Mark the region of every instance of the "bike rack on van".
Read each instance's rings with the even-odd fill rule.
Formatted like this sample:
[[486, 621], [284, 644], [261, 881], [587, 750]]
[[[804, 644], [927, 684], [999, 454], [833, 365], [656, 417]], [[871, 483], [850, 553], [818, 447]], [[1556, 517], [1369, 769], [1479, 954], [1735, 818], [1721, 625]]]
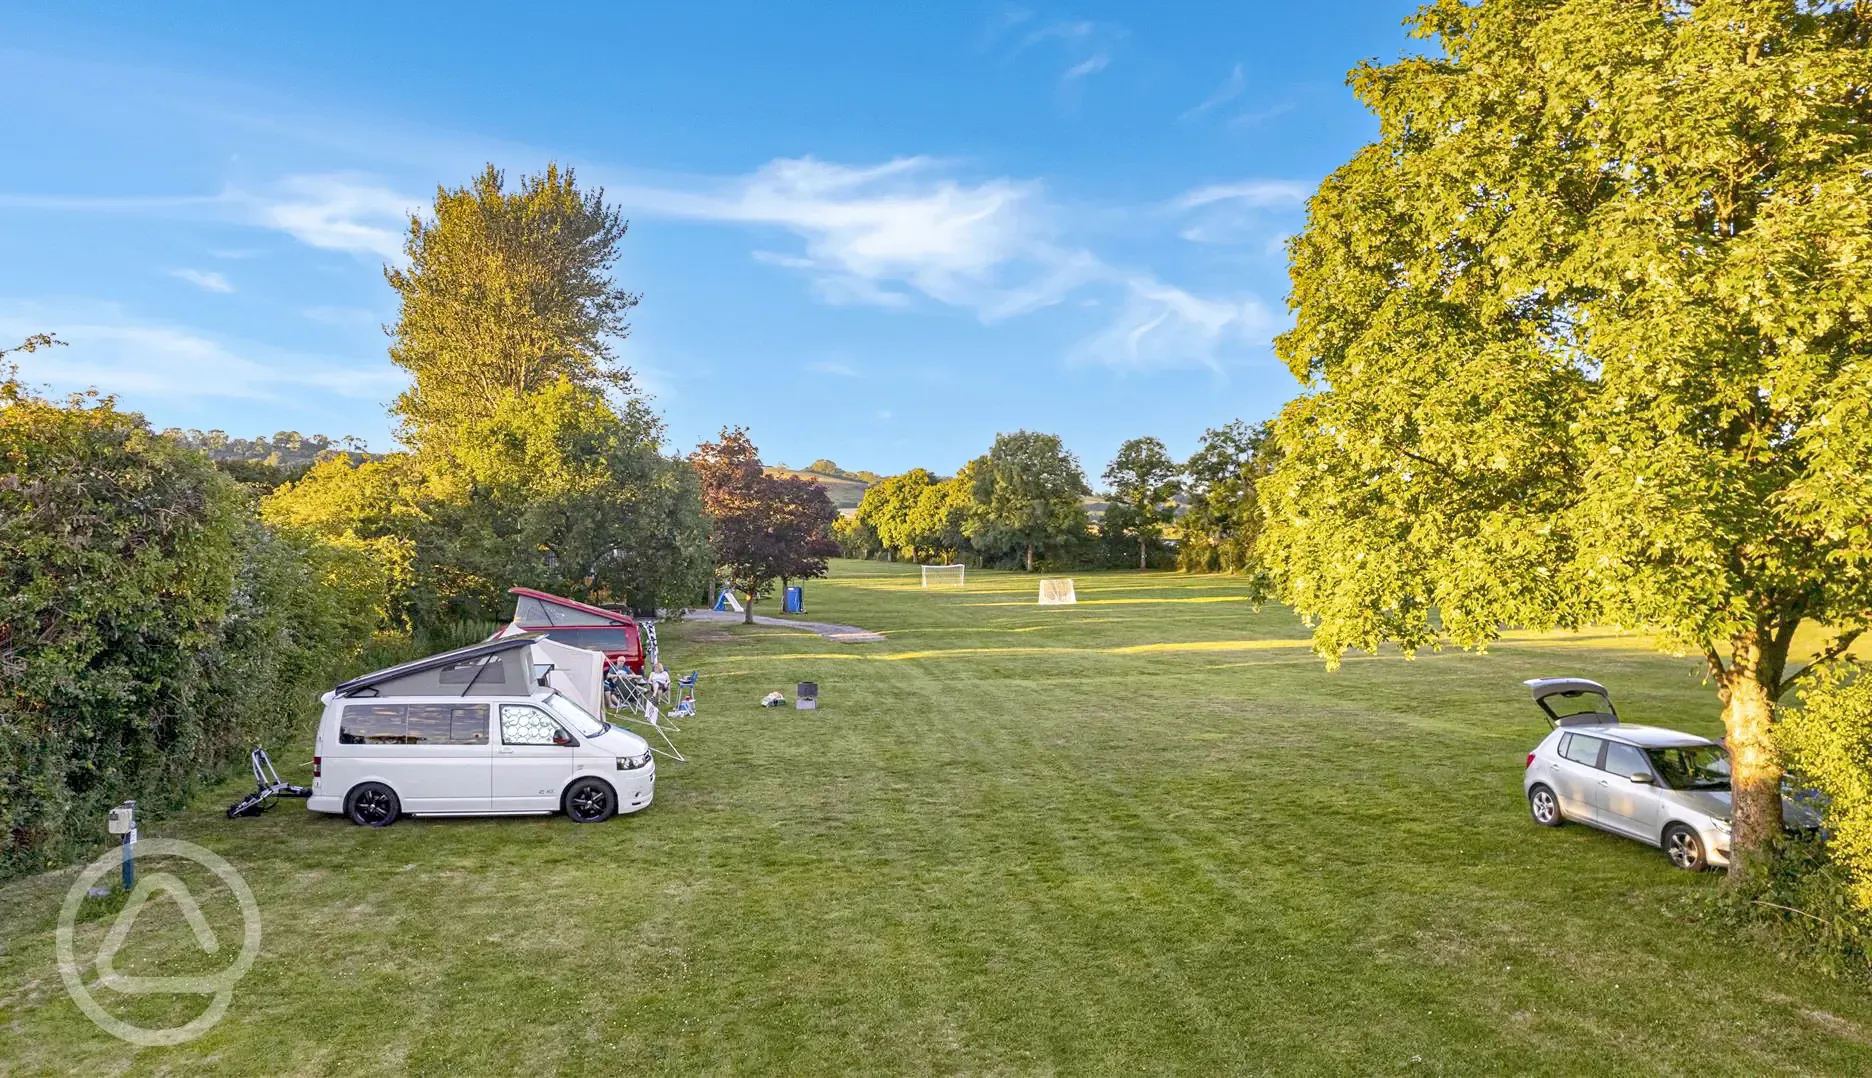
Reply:
[[277, 797], [310, 798], [312, 789], [283, 782], [263, 747], [255, 747], [250, 754], [250, 764], [255, 778], [257, 789], [228, 808], [226, 816], [230, 819], [246, 816], [257, 816]]

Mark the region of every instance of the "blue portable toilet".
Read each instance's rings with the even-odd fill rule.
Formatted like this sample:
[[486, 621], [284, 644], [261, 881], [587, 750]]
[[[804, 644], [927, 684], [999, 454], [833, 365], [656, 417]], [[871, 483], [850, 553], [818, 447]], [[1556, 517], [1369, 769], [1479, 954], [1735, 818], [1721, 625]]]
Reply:
[[786, 588], [783, 600], [783, 613], [803, 613], [803, 586], [792, 586]]

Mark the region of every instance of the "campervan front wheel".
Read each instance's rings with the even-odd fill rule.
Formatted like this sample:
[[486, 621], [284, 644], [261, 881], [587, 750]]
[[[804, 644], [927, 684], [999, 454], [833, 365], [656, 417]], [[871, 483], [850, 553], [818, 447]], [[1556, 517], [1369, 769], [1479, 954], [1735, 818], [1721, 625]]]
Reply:
[[568, 817], [577, 823], [598, 823], [610, 818], [616, 813], [617, 799], [615, 792], [609, 784], [601, 780], [588, 778], [577, 781], [567, 789], [564, 799], [564, 808]]
[[400, 813], [400, 803], [394, 791], [386, 785], [379, 783], [365, 783], [355, 788], [349, 795], [347, 816], [355, 823], [362, 826], [383, 827], [395, 822]]

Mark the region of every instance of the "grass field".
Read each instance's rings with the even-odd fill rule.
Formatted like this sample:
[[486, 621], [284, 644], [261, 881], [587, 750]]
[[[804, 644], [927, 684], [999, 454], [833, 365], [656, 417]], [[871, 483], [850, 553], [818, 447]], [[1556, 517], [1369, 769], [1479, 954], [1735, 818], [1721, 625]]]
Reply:
[[[1715, 699], [1694, 665], [1613, 635], [1513, 637], [1486, 654], [1358, 657], [1326, 674], [1288, 611], [1252, 609], [1233, 579], [1128, 573], [1079, 574], [1077, 607], [1038, 609], [1033, 577], [978, 572], [963, 591], [920, 591], [915, 567], [837, 563], [834, 578], [807, 586], [808, 617], [884, 630], [887, 644], [843, 645], [785, 630], [687, 623], [664, 637], [677, 669], [701, 668], [701, 712], [679, 740], [692, 763], [664, 764], [651, 810], [594, 827], [552, 819], [406, 820], [380, 832], [309, 815], [291, 803], [254, 822], [220, 818], [237, 785], [147, 834], [198, 841], [235, 863], [254, 890], [265, 926], [260, 955], [221, 1023], [190, 1045], [137, 1050], [100, 1033], [65, 995], [54, 961], [53, 924], [73, 870], [0, 887], [0, 1070], [25, 1074], [680, 1073], [1863, 1073], [1872, 1059], [1872, 1001], [1861, 986], [1828, 980], [1725, 937], [1696, 917], [1712, 879], [1674, 872], [1659, 852], [1577, 826], [1544, 832], [1527, 820], [1519, 788], [1524, 757], [1546, 729], [1518, 682], [1529, 676], [1583, 672], [1609, 682], [1626, 717], [1714, 734]], [[117, 961], [126, 972], [213, 971], [171, 904], [151, 904]], [[180, 1024], [205, 998], [103, 995], [114, 1015]], [[821, 683], [819, 712], [761, 711], [758, 696], [805, 679]], [[238, 940], [238, 915], [224, 893], [205, 903], [222, 940]], [[94, 953], [111, 917], [80, 924], [78, 954]], [[278, 756], [304, 778], [304, 746]]]

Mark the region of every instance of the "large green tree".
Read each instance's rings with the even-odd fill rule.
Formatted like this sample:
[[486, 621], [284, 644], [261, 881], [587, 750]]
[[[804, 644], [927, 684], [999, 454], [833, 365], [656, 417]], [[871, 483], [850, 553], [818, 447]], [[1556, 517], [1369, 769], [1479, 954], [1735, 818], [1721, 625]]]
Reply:
[[1872, 619], [1872, 147], [1872, 12], [1865, 4], [1770, 0], [1636, 3], [1623, 0], [1438, 0], [1417, 17], [1416, 32], [1439, 46], [1429, 55], [1357, 68], [1350, 81], [1380, 122], [1380, 137], [1324, 181], [1290, 250], [1296, 325], [1276, 347], [1309, 391], [1281, 414], [1276, 437], [1286, 456], [1265, 485], [1270, 560], [1325, 656], [1381, 644], [1483, 646], [1504, 625], [1641, 627], [1703, 657], [1719, 692], [1732, 764], [1737, 879], [1764, 863], [1782, 824], [1773, 729], [1778, 701], [1805, 673], [1790, 647], [1803, 624], [1823, 629], [1818, 665], [1841, 653]]
[[[1127, 510], [1121, 516], [1126, 530], [1138, 543], [1139, 570], [1148, 568], [1148, 547], [1162, 535], [1163, 527], [1174, 518], [1176, 495], [1182, 491], [1182, 469], [1158, 438], [1147, 436], [1125, 441], [1101, 476], [1110, 487], [1112, 502]], [[1108, 515], [1108, 525], [1118, 520]]]
[[998, 435], [989, 453], [971, 464], [973, 503], [967, 526], [968, 535], [982, 548], [1019, 551], [1026, 571], [1033, 571], [1036, 554], [1077, 539], [1085, 532], [1087, 517], [1082, 501], [1090, 492], [1076, 457], [1065, 449], [1058, 435], [1022, 431]]
[[904, 473], [886, 478], [866, 489], [856, 512], [856, 519], [874, 531], [879, 541], [886, 549], [903, 554], [914, 561], [921, 559], [924, 548], [930, 545], [931, 538], [918, 519], [918, 507], [921, 497], [937, 483], [935, 478], [927, 469], [915, 468]]
[[580, 190], [572, 170], [549, 164], [543, 174], [526, 176], [510, 191], [503, 173], [490, 165], [463, 188], [438, 188], [430, 218], [412, 214], [405, 243], [408, 266], [386, 268], [385, 276], [402, 301], [390, 354], [393, 361], [412, 375], [412, 385], [393, 406], [405, 441], [419, 447], [446, 444], [462, 422], [490, 417], [506, 400], [539, 391], [561, 379], [601, 392], [628, 388], [630, 373], [617, 362], [612, 345], [629, 333], [626, 318], [640, 297], [616, 286], [609, 273], [628, 228], [618, 209], [605, 203], [602, 190]]
[[1258, 541], [1264, 527], [1257, 483], [1270, 471], [1275, 457], [1271, 423], [1251, 425], [1237, 419], [1221, 427], [1205, 430], [1198, 448], [1185, 465], [1189, 506], [1180, 523], [1182, 538], [1178, 551], [1179, 568], [1189, 572], [1253, 573], [1259, 566]]

